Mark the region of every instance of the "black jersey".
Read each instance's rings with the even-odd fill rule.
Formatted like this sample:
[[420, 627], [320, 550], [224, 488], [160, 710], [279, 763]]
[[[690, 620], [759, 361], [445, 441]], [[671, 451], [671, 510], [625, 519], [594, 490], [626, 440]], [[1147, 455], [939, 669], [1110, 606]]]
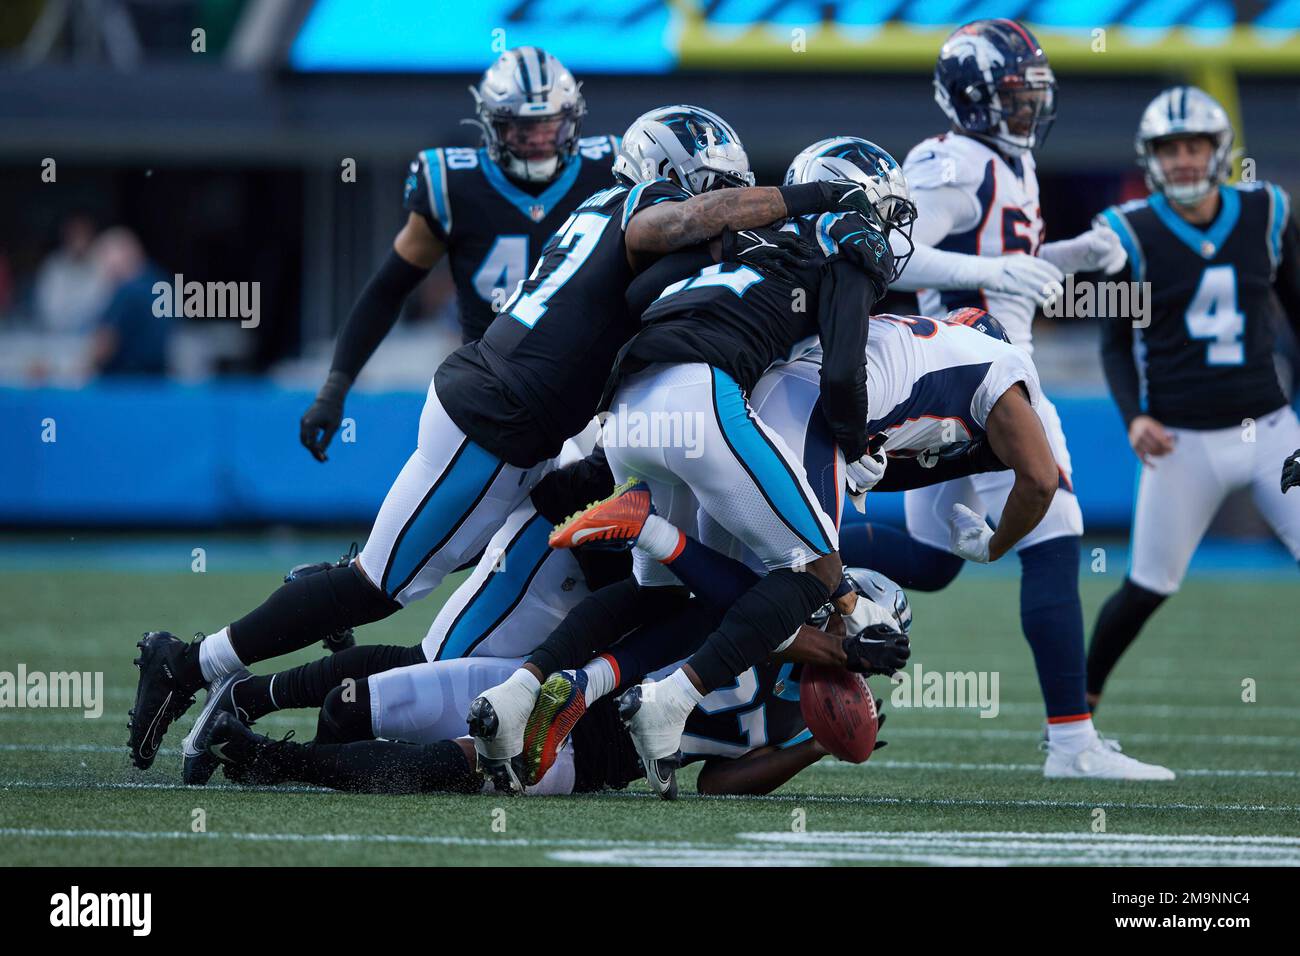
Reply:
[[405, 185], [404, 208], [424, 217], [436, 237], [446, 245], [450, 268], [457, 290], [464, 341], [479, 339], [515, 287], [524, 279], [548, 237], [566, 220], [582, 199], [612, 183], [611, 166], [618, 147], [617, 136], [600, 136], [579, 139], [578, 152], [550, 184], [538, 184], [536, 193], [506, 175], [483, 148], [441, 148], [422, 151], [412, 163]]
[[[683, 763], [721, 759], [735, 759], [764, 746], [786, 746], [808, 738], [799, 697], [800, 665], [770, 661], [742, 672], [732, 685], [711, 692], [688, 716], [681, 744]], [[631, 738], [618, 719], [614, 697], [598, 701], [575, 725], [572, 736], [575, 767], [574, 793], [621, 788], [645, 775]]]
[[[1118, 234], [1129, 256], [1124, 273], [1106, 279], [1144, 283], [1149, 292], [1147, 315], [1102, 316], [1102, 347], [1108, 382], [1127, 422], [1141, 411], [1133, 340], [1146, 381], [1146, 411], [1167, 426], [1195, 429], [1226, 428], [1273, 411], [1286, 403], [1274, 362], [1275, 337], [1284, 302], [1288, 310], [1300, 309], [1300, 248], [1287, 194], [1275, 185], [1220, 186], [1221, 208], [1215, 220], [1203, 229], [1181, 219], [1161, 193], [1105, 210], [1101, 218]], [[1292, 311], [1290, 321], [1300, 324], [1300, 312]]]
[[[869, 276], [852, 263], [851, 246], [880, 236], [859, 214], [829, 213], [785, 224], [782, 229], [797, 229], [818, 243], [819, 255], [806, 267], [793, 271], [794, 282], [761, 273], [750, 266], [724, 262], [706, 267], [693, 276], [664, 287], [642, 312], [643, 329], [627, 347], [618, 366], [622, 376], [654, 363], [706, 363], [726, 373], [748, 394], [769, 367], [796, 359], [820, 344], [824, 354], [822, 377], [825, 412], [838, 444], [851, 461], [866, 451], [867, 404], [864, 356], [868, 327], [867, 318], [877, 295]], [[640, 275], [628, 293], [634, 306], [650, 298], [662, 272], [673, 267], [671, 257]]]
[[436, 393], [451, 418], [472, 440], [513, 465], [525, 468], [558, 454], [564, 440], [582, 430], [596, 412], [602, 390], [621, 346], [640, 328], [625, 304], [625, 293], [633, 277], [624, 240], [626, 226], [635, 213], [658, 202], [689, 199], [687, 192], [664, 179], [631, 186], [617, 185], [588, 196], [547, 241], [530, 275], [509, 299], [478, 342], [461, 347], [435, 373]]

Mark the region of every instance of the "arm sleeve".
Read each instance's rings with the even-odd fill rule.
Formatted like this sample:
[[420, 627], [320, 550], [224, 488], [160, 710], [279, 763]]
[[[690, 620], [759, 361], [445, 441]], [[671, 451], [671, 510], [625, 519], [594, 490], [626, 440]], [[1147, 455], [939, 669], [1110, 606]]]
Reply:
[[819, 335], [822, 348], [821, 389], [823, 412], [839, 447], [848, 461], [856, 460], [866, 453], [868, 445], [867, 423], [869, 415], [865, 354], [869, 324], [867, 319], [876, 300], [874, 284], [869, 276], [847, 261], [839, 260], [829, 264], [819, 292]]
[[873, 487], [872, 492], [907, 491], [979, 473], [1004, 470], [1008, 467], [999, 459], [983, 438], [970, 443], [960, 454], [939, 457], [939, 461], [931, 467], [922, 466], [919, 458], [890, 458], [884, 477]]
[[633, 315], [639, 318], [667, 287], [673, 283], [697, 274], [705, 267], [716, 264], [707, 242], [662, 257], [635, 278], [629, 286], [625, 296], [629, 309]]
[[[1133, 351], [1133, 325], [1128, 317], [1102, 315], [1100, 319], [1101, 329], [1101, 359], [1108, 387], [1126, 425], [1142, 411], [1140, 393], [1140, 377]], [[1119, 274], [1113, 277], [1115, 281], [1128, 281], [1131, 275], [1127, 265]]]
[[[914, 253], [902, 275], [890, 287], [902, 291], [915, 291], [921, 289], [969, 289], [983, 286], [997, 266], [993, 258], [943, 251], [934, 247], [951, 233], [970, 228], [978, 221], [980, 211], [977, 199], [970, 193], [953, 185], [934, 188], [914, 190], [913, 196], [918, 212], [912, 235]], [[906, 250], [901, 236], [892, 235], [891, 245], [897, 255]]]
[[1300, 340], [1300, 230], [1294, 217], [1288, 217], [1281, 236], [1279, 260], [1274, 282], [1274, 288], [1289, 323]]
[[397, 321], [403, 302], [428, 272], [409, 263], [394, 251], [390, 251], [380, 268], [366, 285], [341, 330], [336, 344], [331, 371], [341, 371], [354, 381], [364, 365]]

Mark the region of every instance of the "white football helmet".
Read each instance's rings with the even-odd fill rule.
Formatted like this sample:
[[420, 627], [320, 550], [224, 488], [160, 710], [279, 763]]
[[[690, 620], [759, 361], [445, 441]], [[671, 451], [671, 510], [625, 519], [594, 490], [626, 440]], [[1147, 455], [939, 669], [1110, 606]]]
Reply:
[[626, 131], [613, 166], [613, 175], [632, 184], [658, 178], [668, 178], [671, 173], [687, 192], [696, 195], [718, 188], [754, 185], [754, 178], [745, 149], [735, 131], [724, 119], [707, 110], [689, 105], [676, 105], [652, 110], [637, 118]]
[[[1234, 133], [1226, 112], [1216, 100], [1198, 87], [1178, 86], [1163, 91], [1147, 107], [1142, 115], [1135, 141], [1138, 163], [1145, 171], [1148, 187], [1177, 203], [1189, 205], [1199, 201], [1220, 183], [1227, 181], [1231, 173], [1231, 158]], [[1194, 183], [1178, 184], [1168, 182], [1153, 148], [1158, 140], [1185, 136], [1207, 136], [1215, 144], [1206, 177]]]
[[[520, 180], [542, 182], [552, 180], [576, 153], [582, 120], [586, 113], [585, 101], [580, 91], [580, 84], [556, 57], [537, 47], [524, 46], [507, 50], [484, 74], [478, 85], [469, 89], [476, 105], [477, 119], [464, 121], [481, 127], [488, 155], [510, 176]], [[538, 131], [543, 125], [555, 127], [553, 135], [547, 130], [547, 142], [540, 146], [530, 142], [530, 131]], [[528, 156], [535, 150], [544, 155]]]

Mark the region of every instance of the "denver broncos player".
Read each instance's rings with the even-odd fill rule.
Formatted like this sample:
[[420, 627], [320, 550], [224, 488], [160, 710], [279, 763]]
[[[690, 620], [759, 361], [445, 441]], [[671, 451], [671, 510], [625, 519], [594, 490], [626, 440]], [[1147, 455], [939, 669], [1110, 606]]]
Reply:
[[[997, 19], [970, 22], [952, 33], [941, 49], [935, 67], [935, 99], [953, 125], [949, 132], [916, 145], [903, 165], [917, 205], [916, 254], [904, 281], [933, 283], [918, 293], [922, 312], [938, 315], [961, 305], [993, 310], [1015, 345], [1029, 351], [1034, 310], [1066, 272], [1118, 269], [1125, 253], [1112, 231], [1096, 228], [1068, 240], [1046, 243], [1032, 150], [1046, 137], [1056, 115], [1056, 82], [1048, 60], [1034, 36], [1015, 20]], [[1059, 488], [1042, 520], [1015, 545], [1022, 564], [1021, 626], [1033, 652], [1048, 717], [1047, 775], [1128, 778], [1168, 773], [1125, 758], [1096, 734], [1086, 701], [1083, 617], [1078, 592], [1079, 540], [1083, 530], [1082, 515], [1072, 487], [1070, 457], [1054, 406], [1045, 396], [1035, 407], [1059, 465]], [[846, 561], [876, 568], [910, 589], [937, 590], [949, 584], [967, 560], [985, 562], [991, 556], [981, 545], [994, 535], [982, 516], [1002, 511], [1015, 479], [1007, 472], [993, 472], [907, 492], [905, 502], [906, 534], [882, 525], [852, 526], [845, 533]], [[1022, 259], [1021, 269], [1037, 268], [1045, 284], [1032, 295], [998, 292], [982, 277], [998, 258]], [[942, 268], [925, 272], [937, 250]]]
[[[1108, 385], [1127, 426], [1130, 442], [1141, 463], [1132, 531], [1132, 556], [1126, 580], [1100, 612], [1088, 654], [1089, 701], [1095, 704], [1114, 665], [1153, 612], [1179, 587], [1194, 551], [1227, 493], [1249, 486], [1259, 510], [1294, 557], [1300, 561], [1300, 508], [1283, 498], [1286, 486], [1276, 484], [1276, 463], [1300, 442], [1300, 424], [1280, 384], [1273, 356], [1277, 327], [1284, 316], [1300, 332], [1300, 235], [1287, 193], [1270, 183], [1228, 186], [1234, 132], [1221, 105], [1199, 88], [1178, 85], [1159, 94], [1144, 111], [1135, 141], [1152, 195], [1105, 211], [1099, 219], [1115, 231], [1128, 251], [1127, 281], [1151, 283], [1151, 312], [1135, 330], [1134, 316], [1110, 316], [1102, 324], [1102, 354]], [[1134, 358], [1134, 339], [1142, 344], [1141, 370]], [[1140, 391], [1140, 371], [1145, 381], [1145, 404]]]
[[318, 460], [326, 460], [326, 450], [341, 421], [345, 396], [361, 369], [397, 321], [403, 302], [442, 257], [446, 255], [457, 290], [460, 320], [466, 343], [480, 338], [510, 293], [526, 276], [546, 240], [588, 195], [611, 184], [610, 167], [619, 144], [616, 136], [579, 137], [586, 109], [579, 83], [556, 57], [537, 47], [525, 46], [505, 51], [471, 90], [483, 139], [482, 147], [434, 148], [418, 153], [406, 182], [403, 206], [408, 216], [387, 258], [366, 286], [340, 332], [328, 378], [301, 422], [301, 441]]

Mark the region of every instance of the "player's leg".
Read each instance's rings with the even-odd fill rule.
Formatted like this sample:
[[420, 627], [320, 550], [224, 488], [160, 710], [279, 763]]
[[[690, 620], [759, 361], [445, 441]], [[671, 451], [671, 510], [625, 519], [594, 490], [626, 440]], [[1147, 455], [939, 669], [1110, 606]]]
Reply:
[[329, 634], [384, 618], [408, 602], [426, 595], [444, 576], [481, 550], [506, 516], [520, 503], [547, 465], [525, 470], [506, 464], [469, 441], [445, 413], [432, 384], [421, 417], [417, 447], [389, 491], [362, 554], [349, 566], [291, 579], [249, 614], [188, 647], [166, 632], [149, 633], [141, 643], [140, 677], [130, 722], [130, 747], [135, 765], [143, 769], [151, 765], [169, 723], [189, 708], [196, 690], [250, 664], [305, 647]]
[[1178, 590], [1193, 554], [1228, 492], [1237, 481], [1244, 450], [1238, 429], [1202, 431], [1172, 429], [1175, 439], [1173, 451], [1140, 468], [1134, 510], [1129, 568], [1123, 584], [1104, 604], [1093, 631], [1088, 652], [1088, 690], [1093, 706], [1100, 700], [1105, 684], [1117, 662], [1164, 600]]
[[704, 454], [691, 455], [686, 448], [666, 448], [666, 462], [673, 474], [690, 485], [702, 508], [757, 555], [769, 571], [733, 604], [719, 626], [684, 666], [663, 681], [630, 690], [622, 699], [622, 710], [653, 787], [664, 797], [675, 793], [674, 760], [687, 715], [704, 695], [734, 679], [736, 675], [763, 658], [791, 635], [810, 614], [828, 600], [842, 576], [835, 525], [808, 483], [803, 464], [782, 438], [756, 417], [737, 384], [721, 371], [701, 365], [675, 366], [645, 384], [656, 390], [656, 404], [665, 414], [696, 422]]
[[1267, 522], [1294, 558], [1300, 563], [1300, 503], [1284, 495], [1278, 480], [1278, 461], [1284, 461], [1300, 444], [1300, 423], [1294, 410], [1287, 407], [1261, 419], [1256, 425], [1255, 462], [1251, 484], [1254, 501]]

